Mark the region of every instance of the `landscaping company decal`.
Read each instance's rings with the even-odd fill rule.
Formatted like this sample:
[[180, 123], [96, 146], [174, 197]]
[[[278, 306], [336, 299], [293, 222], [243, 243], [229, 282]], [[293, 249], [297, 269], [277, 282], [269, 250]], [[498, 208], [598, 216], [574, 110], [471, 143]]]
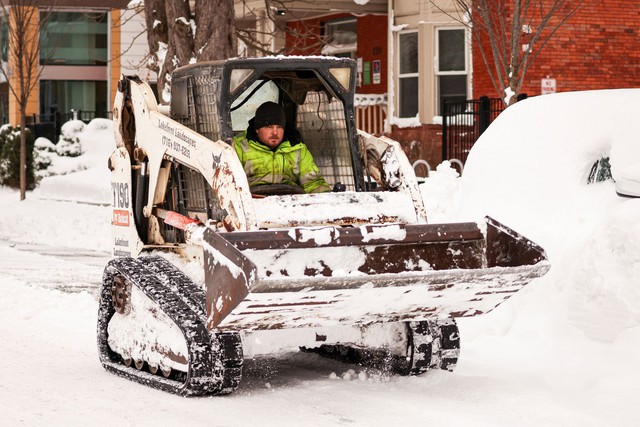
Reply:
[[162, 145], [177, 156], [182, 156], [185, 158], [191, 158], [191, 150], [196, 148], [197, 142], [182, 129], [175, 127], [170, 123], [159, 118], [158, 123], [158, 128], [164, 131], [162, 138]]
[[114, 241], [114, 245], [113, 252], [114, 256], [124, 256], [128, 257], [131, 256], [131, 252], [128, 250], [129, 244], [129, 240], [125, 238], [120, 238], [116, 237]]

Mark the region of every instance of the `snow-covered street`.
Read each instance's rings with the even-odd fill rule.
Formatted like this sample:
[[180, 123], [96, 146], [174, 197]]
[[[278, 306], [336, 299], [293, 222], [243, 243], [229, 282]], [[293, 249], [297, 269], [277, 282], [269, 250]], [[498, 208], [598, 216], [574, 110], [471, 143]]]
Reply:
[[[406, 425], [413, 423], [453, 426], [537, 425], [586, 426], [633, 426], [638, 418], [636, 383], [625, 375], [623, 358], [640, 356], [624, 353], [625, 340], [638, 340], [637, 328], [616, 344], [584, 343], [576, 349], [579, 337], [546, 336], [540, 332], [549, 329], [553, 318], [531, 309], [529, 315], [538, 319], [515, 329], [539, 324], [541, 331], [510, 331], [516, 338], [501, 336], [505, 331], [489, 331], [515, 314], [507, 307], [483, 322], [468, 320], [460, 322], [463, 345], [462, 357], [455, 372], [433, 371], [419, 377], [401, 377], [351, 366], [299, 352], [246, 362], [243, 381], [235, 393], [228, 396], [204, 398], [183, 398], [135, 384], [107, 373], [99, 363], [95, 341], [97, 303], [95, 282], [99, 281], [102, 269], [85, 263], [3, 246], [0, 250], [2, 294], [0, 301], [0, 331], [3, 361], [0, 367], [0, 399], [4, 425], [124, 425], [380, 425]], [[524, 332], [532, 338], [527, 343], [519, 340]], [[474, 323], [485, 323], [484, 332]]]
[[[620, 390], [632, 391], [636, 385], [620, 383], [624, 376], [613, 362], [624, 356], [603, 343], [583, 348], [591, 353], [585, 362], [584, 355], [553, 337], [538, 336], [528, 344], [494, 336], [470, 338], [474, 333], [469, 321], [461, 322], [464, 349], [458, 368], [454, 373], [432, 372], [420, 377], [399, 377], [353, 367], [305, 353], [288, 353], [275, 358], [248, 361], [240, 388], [231, 396], [187, 399], [150, 389], [108, 374], [99, 364], [95, 342], [96, 289], [49, 289], [66, 276], [68, 283], [95, 282], [99, 279], [100, 269], [78, 262], [71, 262], [52, 255], [45, 256], [4, 246], [1, 250], [3, 295], [0, 299], [0, 334], [2, 338], [3, 363], [0, 368], [0, 398], [5, 425], [123, 425], [387, 425], [419, 422], [434, 425], [538, 425], [542, 423], [571, 426], [633, 425], [638, 415], [632, 404], [637, 395], [620, 400]], [[556, 366], [546, 366], [530, 353], [540, 353], [539, 346], [554, 350]], [[355, 370], [354, 379], [349, 379], [349, 369]], [[16, 267], [7, 271], [9, 261]]]

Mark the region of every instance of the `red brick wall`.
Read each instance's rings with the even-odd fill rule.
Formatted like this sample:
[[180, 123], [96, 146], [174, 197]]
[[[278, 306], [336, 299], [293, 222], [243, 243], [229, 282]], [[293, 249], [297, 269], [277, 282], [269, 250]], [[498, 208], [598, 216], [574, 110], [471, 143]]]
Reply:
[[[387, 16], [373, 15], [367, 15], [358, 18], [358, 45], [357, 56], [363, 59], [363, 63], [369, 61], [371, 68], [371, 73], [370, 84], [364, 84], [359, 87], [357, 92], [361, 94], [382, 94], [387, 92], [387, 44], [388, 28]], [[373, 62], [379, 59], [381, 66], [380, 83], [376, 84], [373, 83]]]
[[[640, 87], [640, 1], [598, 0], [585, 0], [578, 12], [558, 30], [529, 68], [521, 91], [531, 96], [540, 94], [541, 79], [549, 76], [556, 79], [556, 92], [613, 88]], [[473, 52], [473, 98], [485, 95], [492, 97], [498, 96], [490, 82], [485, 66], [479, 53]]]
[[441, 125], [423, 125], [422, 127], [400, 128], [392, 125], [392, 132], [386, 136], [399, 142], [412, 165], [417, 159], [422, 159], [427, 161], [433, 171], [442, 161], [442, 129]]
[[[371, 75], [370, 84], [363, 85], [358, 88], [357, 93], [364, 94], [382, 94], [387, 92], [387, 15], [365, 15], [357, 17], [357, 36], [358, 42], [357, 57], [362, 58], [363, 62], [369, 61], [371, 68]], [[319, 36], [323, 22], [338, 18], [349, 17], [349, 14], [337, 14], [319, 18], [300, 21], [294, 21], [287, 23], [288, 31], [286, 36], [285, 55], [319, 55], [322, 49]], [[380, 83], [373, 85], [373, 64], [374, 60], [379, 60], [381, 65]]]

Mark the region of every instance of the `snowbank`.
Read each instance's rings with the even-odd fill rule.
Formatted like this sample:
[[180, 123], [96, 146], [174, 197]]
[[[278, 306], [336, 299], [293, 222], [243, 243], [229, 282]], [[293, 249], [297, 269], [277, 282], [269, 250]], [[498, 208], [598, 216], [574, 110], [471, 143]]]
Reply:
[[[607, 90], [589, 92], [567, 93], [531, 98], [510, 107], [488, 128], [471, 151], [461, 182], [461, 216], [468, 218], [491, 215], [540, 244], [548, 253], [556, 283], [539, 286], [549, 301], [564, 300], [560, 311], [588, 336], [612, 340], [625, 329], [640, 326], [640, 200], [616, 196], [613, 180], [588, 184], [589, 171], [598, 159], [610, 157], [614, 179], [621, 168], [627, 168], [635, 147], [628, 143], [640, 134], [640, 124], [634, 107], [640, 98], [640, 90]], [[616, 105], [616, 109], [605, 109], [602, 105]]]

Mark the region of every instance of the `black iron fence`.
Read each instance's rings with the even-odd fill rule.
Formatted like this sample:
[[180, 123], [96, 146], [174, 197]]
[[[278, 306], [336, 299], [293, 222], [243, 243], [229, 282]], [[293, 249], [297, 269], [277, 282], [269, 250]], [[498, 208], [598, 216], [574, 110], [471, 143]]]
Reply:
[[56, 144], [61, 134], [62, 125], [66, 122], [72, 120], [80, 120], [87, 124], [95, 118], [110, 118], [111, 112], [101, 112], [77, 110], [64, 113], [57, 112], [49, 114], [35, 114], [26, 116], [26, 127], [30, 128], [34, 134], [36, 138], [40, 137], [44, 137]]
[[[461, 101], [444, 100], [442, 104], [442, 152], [443, 160], [456, 159], [463, 164], [465, 163], [469, 152], [476, 141], [492, 122], [505, 108], [503, 100], [499, 98], [490, 98], [483, 96], [478, 99]], [[527, 94], [521, 94], [517, 100], [525, 99]]]

